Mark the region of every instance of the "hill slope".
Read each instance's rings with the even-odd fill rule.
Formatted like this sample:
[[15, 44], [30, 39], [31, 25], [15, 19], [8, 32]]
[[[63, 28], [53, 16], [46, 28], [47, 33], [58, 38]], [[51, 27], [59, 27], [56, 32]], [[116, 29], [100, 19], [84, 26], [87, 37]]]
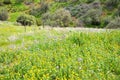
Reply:
[[[39, 0], [21, 0], [16, 2], [15, 0], [11, 0], [12, 1], [8, 4], [4, 3], [4, 1], [9, 2], [10, 0], [4, 0], [0, 2], [1, 4], [1, 8], [3, 7], [8, 9], [9, 13], [9, 19], [7, 20], [15, 22], [16, 21], [18, 16], [20, 16], [20, 14], [24, 14], [23, 13], [32, 15], [36, 17], [39, 24], [39, 25], [43, 24], [44, 19], [45, 19], [45, 23], [46, 25], [57, 26], [73, 26], [71, 27], [79, 26], [92, 27], [96, 27], [98, 28], [107, 26], [110, 22], [120, 15], [120, 7], [119, 5], [120, 1], [118, 0], [84, 0]], [[61, 10], [60, 12], [58, 11], [62, 9], [60, 8], [62, 8], [70, 12], [70, 16], [67, 15], [68, 19], [67, 17], [66, 19], [61, 17], [66, 14], [69, 14], [65, 12], [67, 11], [62, 11], [64, 12], [63, 14]], [[50, 17], [45, 17], [47, 16], [52, 16]], [[66, 22], [64, 22], [64, 19], [65, 19]], [[59, 14], [56, 16], [54, 15]], [[58, 20], [59, 22], [56, 21]], [[116, 24], [118, 24], [117, 22]], [[55, 18], [56, 17], [58, 18]]]
[[120, 31], [109, 31], [97, 33], [98, 32], [89, 32], [87, 33], [79, 31], [60, 31], [52, 29], [40, 29], [42, 30], [35, 29], [35, 31], [33, 31], [32, 27], [28, 27], [26, 32], [24, 32], [24, 30], [23, 26], [16, 26], [5, 24], [0, 24], [0, 76], [0, 80], [10, 80], [14, 79], [19, 80], [17, 79], [24, 80], [33, 80], [31, 79], [37, 80], [41, 79], [46, 80], [46, 79], [51, 80], [55, 79], [60, 80], [65, 80], [67, 79], [72, 80], [76, 79], [79, 80], [84, 79], [89, 80], [98, 79], [107, 80], [105, 79], [112, 80], [116, 80], [120, 79], [120, 35]]

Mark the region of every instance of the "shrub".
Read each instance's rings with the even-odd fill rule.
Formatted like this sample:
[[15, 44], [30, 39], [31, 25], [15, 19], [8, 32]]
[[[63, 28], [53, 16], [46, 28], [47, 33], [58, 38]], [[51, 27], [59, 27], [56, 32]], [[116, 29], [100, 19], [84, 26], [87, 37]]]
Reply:
[[114, 14], [114, 16], [120, 16], [120, 5], [119, 5], [117, 10]]
[[95, 9], [92, 9], [90, 10], [83, 16], [79, 18], [88, 26], [92, 25], [96, 25], [97, 26], [101, 24], [100, 18], [101, 12], [101, 10], [97, 9], [99, 10]]
[[77, 5], [73, 7], [72, 6], [65, 8], [70, 11], [71, 15], [77, 18], [81, 17], [82, 16], [90, 9], [89, 5], [85, 4], [79, 4], [81, 5]]
[[89, 4], [82, 3], [82, 4], [74, 6], [75, 7], [67, 7], [66, 9], [70, 11], [72, 16], [80, 19], [80, 21], [81, 21], [85, 24], [87, 25], [85, 26], [96, 25], [100, 25], [101, 24], [100, 17], [102, 13], [102, 9], [101, 5], [99, 1], [95, 1]]
[[19, 4], [25, 1], [23, 0], [16, 0], [15, 3]]
[[70, 12], [68, 10], [62, 9], [57, 10], [54, 14], [50, 14], [48, 13], [44, 14], [42, 18], [43, 22], [45, 22], [45, 24], [55, 27], [54, 26], [66, 27], [70, 26], [71, 21], [72, 23], [72, 18]]
[[112, 8], [117, 7], [120, 2], [120, 0], [106, 0], [105, 5], [105, 7], [109, 10], [114, 9]]
[[102, 9], [101, 2], [99, 1], [96, 1], [92, 2], [90, 5], [89, 3], [90, 8], [95, 9]]
[[108, 24], [106, 28], [113, 29], [115, 29], [120, 28], [120, 17], [118, 17], [116, 18]]
[[58, 10], [57, 10], [53, 16], [55, 21], [57, 21], [57, 24], [62, 27], [68, 27], [72, 19], [71, 20], [71, 15], [69, 11], [64, 9], [60, 9]]
[[108, 16], [103, 18], [102, 19], [102, 25], [100, 26], [105, 27], [112, 21], [112, 18], [113, 20], [112, 16]]
[[4, 0], [3, 3], [6, 4], [11, 4], [11, 0]]
[[3, 2], [1, 0], [0, 2], [0, 6], [3, 6]]
[[0, 9], [0, 20], [5, 21], [8, 19], [8, 11], [5, 9]]
[[19, 16], [16, 21], [19, 23], [20, 23], [24, 26], [28, 26], [27, 25], [29, 26], [37, 24], [36, 23], [35, 17], [30, 15], [24, 14], [23, 14]]
[[40, 19], [36, 19], [36, 22], [37, 26], [41, 26], [42, 24], [41, 20]]
[[72, 23], [71, 21], [70, 26], [75, 27], [83, 27], [84, 25], [82, 21], [73, 17], [72, 19]]
[[95, 1], [96, 0], [88, 0], [85, 2], [90, 3], [91, 3]]
[[53, 0], [56, 2], [68, 2], [70, 0]]
[[35, 1], [33, 0], [26, 0], [25, 3], [27, 5], [29, 5], [33, 3]]
[[42, 2], [41, 2], [39, 7], [31, 9], [29, 13], [32, 15], [37, 16], [43, 15], [42, 14], [47, 12], [49, 10], [49, 6], [48, 3]]

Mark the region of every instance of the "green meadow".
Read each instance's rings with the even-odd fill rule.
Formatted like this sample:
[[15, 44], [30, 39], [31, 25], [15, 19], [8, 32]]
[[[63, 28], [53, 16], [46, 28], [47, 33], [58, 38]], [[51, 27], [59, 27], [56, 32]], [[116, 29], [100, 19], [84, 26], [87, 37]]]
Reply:
[[0, 80], [120, 80], [120, 31], [118, 30], [106, 31], [98, 32], [94, 32], [68, 31], [64, 30], [62, 31], [51, 29], [36, 29], [39, 27], [37, 27], [33, 29], [33, 27], [27, 27], [27, 31], [25, 33], [24, 31], [24, 27], [22, 26], [15, 26], [8, 24], [0, 24]]

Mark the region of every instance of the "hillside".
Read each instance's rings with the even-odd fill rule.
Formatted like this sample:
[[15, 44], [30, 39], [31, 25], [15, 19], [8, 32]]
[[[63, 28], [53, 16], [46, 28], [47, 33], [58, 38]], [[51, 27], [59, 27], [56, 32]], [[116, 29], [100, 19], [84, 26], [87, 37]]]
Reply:
[[0, 80], [120, 80], [120, 22], [120, 0], [0, 0]]
[[[41, 25], [47, 25], [55, 27], [57, 26], [62, 27], [86, 27], [101, 28], [105, 28], [107, 25], [107, 28], [119, 28], [120, 26], [119, 22], [120, 18], [119, 19], [120, 11], [120, 1], [118, 0], [82, 0], [1, 0], [0, 3], [0, 8], [4, 9], [8, 11], [8, 19], [4, 19], [12, 22], [16, 22], [19, 16], [25, 14], [34, 16], [36, 19], [36, 23], [34, 24]], [[27, 21], [29, 21], [28, 19]]]
[[102, 80], [119, 80], [120, 78], [120, 31], [118, 30], [109, 31], [97, 32], [89, 32], [88, 30], [88, 33], [79, 31], [60, 30], [52, 29], [48, 29], [42, 28], [44, 29], [38, 30], [37, 27], [33, 31], [33, 27], [28, 27], [26, 32], [24, 32], [24, 27], [22, 26], [15, 26], [11, 24], [9, 24], [3, 23], [5, 24], [0, 24], [0, 74], [0, 80], [91, 80], [95, 79]]

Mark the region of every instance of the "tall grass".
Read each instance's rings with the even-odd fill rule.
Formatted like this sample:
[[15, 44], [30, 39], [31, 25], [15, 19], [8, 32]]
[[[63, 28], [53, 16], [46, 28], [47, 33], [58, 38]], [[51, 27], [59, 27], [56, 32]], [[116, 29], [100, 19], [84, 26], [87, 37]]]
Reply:
[[[0, 76], [0, 80], [119, 80], [120, 78], [120, 31], [116, 31], [100, 32], [101, 33], [93, 32], [87, 32], [89, 33], [82, 32], [78, 32], [72, 31], [73, 32], [68, 32], [62, 31], [64, 32], [60, 32], [53, 30], [43, 30], [32, 32], [31, 31], [23, 32], [22, 27], [0, 27]], [[17, 37], [16, 40], [11, 41], [7, 39], [11, 36], [13, 36]]]

